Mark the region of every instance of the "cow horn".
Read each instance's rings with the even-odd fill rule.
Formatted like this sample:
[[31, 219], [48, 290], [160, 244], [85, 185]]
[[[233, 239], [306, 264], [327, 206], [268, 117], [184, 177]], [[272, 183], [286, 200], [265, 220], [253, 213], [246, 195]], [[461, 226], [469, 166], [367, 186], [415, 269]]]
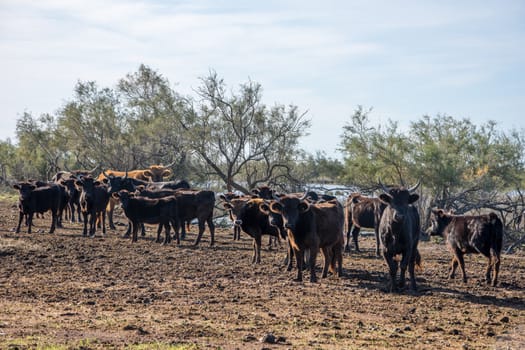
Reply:
[[412, 192], [416, 190], [419, 186], [421, 182], [420, 178], [417, 183], [413, 186], [408, 189], [409, 192]]
[[99, 165], [96, 165], [93, 169], [88, 172], [90, 173], [94, 173], [99, 167]]
[[173, 161], [173, 162], [167, 165], [163, 166], [164, 168], [168, 168], [173, 166], [176, 162], [177, 161]]
[[383, 190], [385, 193], [389, 193], [390, 191], [391, 190], [382, 183], [380, 177], [378, 180], [379, 185]]
[[103, 169], [102, 173], [105, 177], [109, 179], [109, 176]]

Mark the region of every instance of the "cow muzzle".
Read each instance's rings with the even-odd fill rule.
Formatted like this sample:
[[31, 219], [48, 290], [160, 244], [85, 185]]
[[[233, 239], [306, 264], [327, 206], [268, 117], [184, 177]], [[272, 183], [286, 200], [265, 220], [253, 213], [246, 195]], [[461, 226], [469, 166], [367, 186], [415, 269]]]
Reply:
[[242, 220], [235, 220], [234, 223], [236, 226], [241, 226], [242, 224]]

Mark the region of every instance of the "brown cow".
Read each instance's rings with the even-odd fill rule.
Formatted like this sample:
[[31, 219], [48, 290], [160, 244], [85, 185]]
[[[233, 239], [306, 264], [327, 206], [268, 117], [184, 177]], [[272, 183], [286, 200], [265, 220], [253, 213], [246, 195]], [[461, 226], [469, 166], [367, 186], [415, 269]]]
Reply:
[[449, 249], [453, 255], [450, 268], [449, 278], [453, 278], [458, 264], [460, 265], [464, 283], [467, 280], [464, 263], [464, 254], [474, 253], [475, 254], [480, 253], [488, 258], [488, 265], [486, 271], [486, 281], [494, 286], [497, 284], [500, 262], [500, 257], [502, 246], [503, 226], [502, 222], [496, 214], [492, 213], [484, 215], [454, 215], [446, 212], [442, 209], [433, 209], [431, 215], [431, 225], [427, 232], [431, 235], [439, 235], [443, 236]]
[[[97, 178], [97, 181], [103, 182], [107, 178], [111, 176], [116, 177], [125, 177], [151, 182], [158, 182], [162, 181], [164, 177], [168, 177], [173, 173], [168, 169], [173, 163], [166, 166], [158, 165], [151, 165], [148, 169], [125, 171], [107, 170], [103, 171]], [[116, 230], [113, 220], [113, 214], [115, 206], [118, 202], [117, 198], [110, 197], [106, 210], [109, 225], [110, 229]]]
[[336, 200], [321, 203], [313, 204], [306, 200], [306, 196], [300, 197], [285, 195], [278, 199], [270, 205], [271, 211], [282, 215], [284, 226], [287, 231], [289, 240], [294, 250], [298, 269], [296, 281], [302, 281], [302, 271], [304, 254], [306, 249], [310, 249], [310, 282], [316, 282], [317, 280], [315, 269], [316, 260], [319, 249], [321, 249], [324, 257], [324, 264], [322, 278], [326, 277], [329, 267], [332, 272], [336, 274], [336, 261], [338, 266], [337, 274], [342, 276], [342, 251], [344, 243], [343, 227], [344, 223], [344, 217], [342, 205]]
[[358, 193], [353, 193], [346, 199], [345, 210], [346, 240], [345, 251], [350, 251], [350, 236], [351, 234], [355, 245], [355, 250], [359, 253], [358, 236], [361, 228], [369, 228], [374, 229], [376, 240], [376, 255], [380, 256], [379, 245], [379, 236], [378, 232], [381, 216], [385, 207], [385, 204], [381, 202], [379, 198], [365, 196]]

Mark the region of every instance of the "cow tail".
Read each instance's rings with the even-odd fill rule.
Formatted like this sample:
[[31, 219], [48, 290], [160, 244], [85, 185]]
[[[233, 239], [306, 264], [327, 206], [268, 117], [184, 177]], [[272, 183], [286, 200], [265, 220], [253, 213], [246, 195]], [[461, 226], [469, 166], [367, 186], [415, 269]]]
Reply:
[[499, 260], [499, 257], [502, 249], [503, 229], [503, 225], [501, 221], [498, 216], [494, 213], [490, 213], [491, 234], [490, 235], [490, 254], [495, 260]]
[[418, 249], [416, 249], [415, 264], [417, 270], [419, 271], [423, 271], [422, 259]]

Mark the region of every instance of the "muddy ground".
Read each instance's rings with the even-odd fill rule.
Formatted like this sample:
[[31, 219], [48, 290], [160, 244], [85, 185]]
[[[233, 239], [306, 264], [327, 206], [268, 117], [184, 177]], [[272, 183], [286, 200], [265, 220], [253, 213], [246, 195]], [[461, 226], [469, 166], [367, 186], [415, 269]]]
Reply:
[[35, 220], [36, 226], [32, 235], [27, 235], [25, 226], [20, 234], [14, 233], [18, 213], [11, 200], [0, 202], [0, 349], [97, 349], [101, 348], [162, 349], [331, 349], [380, 348], [525, 349], [525, 254], [519, 251], [512, 255], [503, 255], [500, 282], [497, 287], [487, 286], [483, 280], [485, 260], [478, 256], [469, 256], [466, 260], [470, 280], [465, 284], [459, 279], [447, 280], [448, 253], [444, 245], [434, 241], [421, 241], [420, 248], [424, 266], [417, 276], [418, 294], [386, 292], [386, 265], [373, 254], [374, 240], [369, 234], [361, 237], [363, 253], [346, 253], [344, 259], [344, 277], [321, 279], [318, 284], [293, 282], [295, 272], [287, 272], [282, 266], [285, 248], [263, 249], [261, 265], [251, 266], [252, 242], [245, 234], [240, 241], [233, 241], [228, 227], [217, 229], [215, 247], [209, 247], [209, 232], [205, 232], [203, 240], [197, 248], [191, 244], [197, 227], [192, 227], [187, 239], [179, 245], [160, 246], [153, 241], [153, 228], [148, 226], [148, 236], [133, 244], [122, 237], [125, 227], [119, 226], [104, 237], [83, 238], [80, 224], [67, 223], [53, 234], [48, 234], [49, 217]]

